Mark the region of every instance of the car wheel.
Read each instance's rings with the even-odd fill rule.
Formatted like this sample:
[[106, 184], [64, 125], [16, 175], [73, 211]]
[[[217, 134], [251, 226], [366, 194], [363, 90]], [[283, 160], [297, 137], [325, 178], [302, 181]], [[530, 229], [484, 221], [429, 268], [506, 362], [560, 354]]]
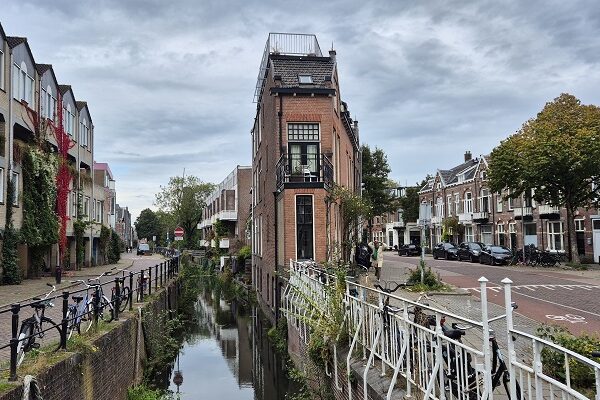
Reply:
[[496, 263], [494, 257], [491, 257], [490, 261], [490, 265], [494, 266]]
[[469, 260], [472, 264], [474, 261], [474, 259], [472, 255], [469, 255]]
[[433, 256], [433, 257], [436, 261], [438, 258], [438, 257], [436, 253], [434, 251]]
[[445, 258], [446, 260], [450, 260], [450, 254], [448, 253], [446, 253]]

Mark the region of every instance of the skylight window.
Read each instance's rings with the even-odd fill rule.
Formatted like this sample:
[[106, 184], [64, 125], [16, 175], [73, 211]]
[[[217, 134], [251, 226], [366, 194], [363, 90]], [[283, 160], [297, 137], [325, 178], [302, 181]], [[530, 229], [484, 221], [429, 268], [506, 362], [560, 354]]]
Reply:
[[312, 76], [310, 75], [298, 75], [299, 84], [312, 84], [313, 82]]

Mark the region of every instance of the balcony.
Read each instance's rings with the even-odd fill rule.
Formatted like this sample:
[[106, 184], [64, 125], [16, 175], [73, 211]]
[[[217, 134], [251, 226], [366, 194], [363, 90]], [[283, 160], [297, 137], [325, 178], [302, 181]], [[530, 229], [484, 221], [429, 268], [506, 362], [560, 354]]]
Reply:
[[465, 224], [466, 223], [471, 223], [473, 219], [473, 214], [471, 213], [459, 213], [458, 215], [459, 223]]
[[197, 228], [200, 229], [212, 226], [218, 219], [222, 221], [237, 221], [238, 218], [238, 214], [236, 210], [222, 210], [208, 218], [203, 219], [198, 225]]
[[324, 188], [329, 189], [333, 187], [334, 180], [333, 177], [333, 167], [331, 161], [323, 154], [319, 154], [283, 154], [277, 163], [276, 168], [276, 176], [277, 190], [280, 191], [286, 188]]
[[514, 219], [517, 220], [523, 219], [524, 220], [529, 220], [533, 219], [533, 211], [532, 207], [518, 207], [514, 208]]
[[489, 219], [489, 213], [487, 212], [476, 212], [472, 214], [472, 218], [474, 222], [479, 223], [487, 223]]
[[400, 222], [393, 222], [392, 224], [392, 228], [395, 229], [400, 229], [405, 227], [405, 223], [402, 221], [398, 221]]
[[540, 205], [538, 209], [539, 214], [541, 219], [560, 219], [560, 208], [555, 206], [547, 205]]

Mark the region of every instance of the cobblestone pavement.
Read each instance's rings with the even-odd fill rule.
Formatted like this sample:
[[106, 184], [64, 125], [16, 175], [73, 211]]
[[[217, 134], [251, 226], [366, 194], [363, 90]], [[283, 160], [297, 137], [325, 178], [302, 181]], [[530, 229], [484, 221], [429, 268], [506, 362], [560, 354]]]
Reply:
[[[116, 267], [115, 273], [123, 274], [117, 270], [123, 269], [134, 272], [149, 268], [167, 259], [157, 254], [149, 256], [137, 256], [133, 253], [122, 253], [121, 258], [118, 264], [86, 268], [80, 271], [73, 271], [64, 276], [60, 285], [56, 285], [56, 295], [60, 295], [63, 291], [78, 290], [84, 287], [79, 284], [69, 283], [73, 280], [93, 278]], [[50, 290], [47, 284], [55, 284], [55, 280], [52, 276], [43, 278], [24, 280], [20, 285], [8, 286], [0, 286], [0, 312], [9, 309], [12, 303], [25, 303], [32, 298], [42, 296]], [[12, 333], [11, 312], [0, 313], [0, 347], [8, 343]], [[53, 301], [54, 307], [46, 309], [45, 315], [58, 323], [62, 318], [62, 302], [60, 298]], [[9, 358], [10, 352], [9, 348], [0, 350], [0, 369], [5, 368]], [[43, 339], [41, 345], [43, 346], [58, 340], [57, 330], [50, 330], [48, 335]], [[33, 315], [33, 308], [26, 307], [21, 309], [19, 315], [20, 321]], [[102, 282], [112, 280], [115, 276], [102, 277]], [[69, 298], [69, 304], [73, 300]]]
[[[558, 268], [547, 268], [492, 266], [454, 261], [434, 260], [428, 255], [425, 263], [440, 275], [443, 281], [457, 287], [465, 289], [472, 294], [474, 298], [480, 298], [480, 293], [478, 279], [484, 275], [488, 280], [488, 297], [489, 301], [502, 307], [504, 306], [504, 296], [501, 280], [507, 277], [513, 281], [512, 299], [519, 304], [518, 313], [539, 323], [558, 324], [566, 327], [575, 334], [588, 333], [593, 334], [600, 331], [600, 270], [577, 271]], [[408, 269], [417, 267], [419, 261], [419, 257], [401, 257], [389, 251], [384, 258], [383, 276], [389, 279], [400, 280], [405, 279]]]

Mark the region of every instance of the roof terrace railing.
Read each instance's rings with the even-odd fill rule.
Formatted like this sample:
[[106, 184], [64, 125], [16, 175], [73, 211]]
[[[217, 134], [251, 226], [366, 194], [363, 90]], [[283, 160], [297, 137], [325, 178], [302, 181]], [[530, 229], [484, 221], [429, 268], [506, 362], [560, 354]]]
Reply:
[[321, 57], [322, 53], [316, 35], [312, 34], [276, 33], [269, 33], [266, 43], [261, 62], [255, 90], [253, 103], [258, 103], [262, 94], [268, 66], [269, 55], [274, 54], [304, 56], [316, 56]]

